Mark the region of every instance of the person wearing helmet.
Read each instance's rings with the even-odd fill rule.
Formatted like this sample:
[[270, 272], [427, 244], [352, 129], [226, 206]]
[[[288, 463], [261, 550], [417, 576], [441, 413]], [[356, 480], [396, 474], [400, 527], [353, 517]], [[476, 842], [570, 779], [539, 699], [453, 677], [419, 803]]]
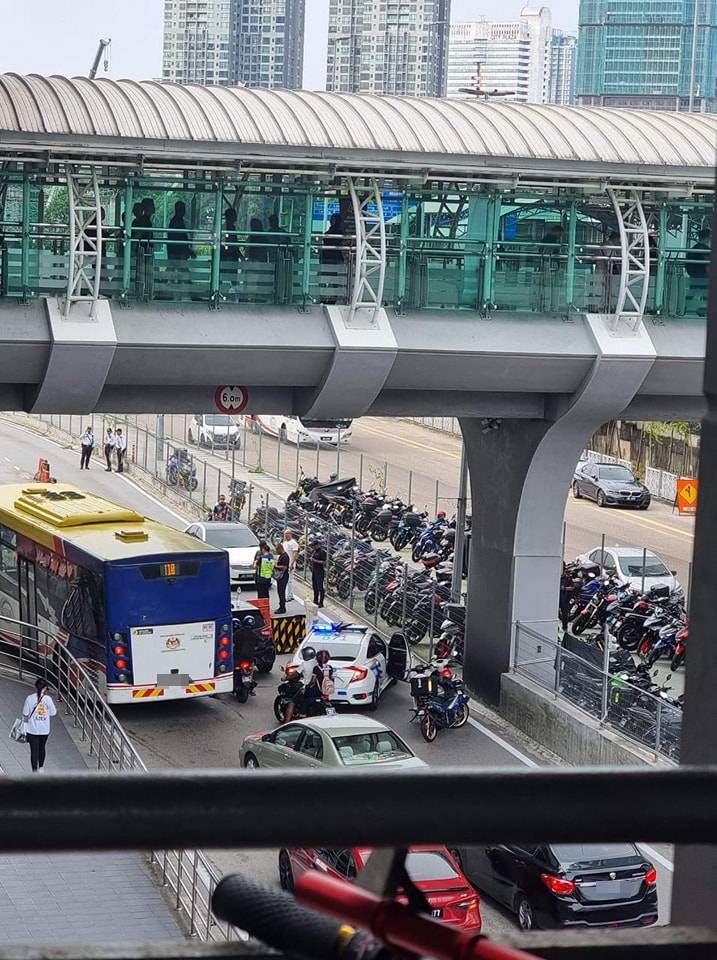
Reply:
[[292, 702], [287, 705], [285, 712], [285, 722], [289, 722], [297, 712], [308, 717], [312, 711], [312, 706], [325, 694], [330, 695], [329, 685], [333, 685], [333, 669], [330, 665], [330, 652], [324, 649], [317, 652], [310, 645], [301, 649], [301, 655], [304, 662], [300, 667], [304, 680], [303, 686], [297, 693]]

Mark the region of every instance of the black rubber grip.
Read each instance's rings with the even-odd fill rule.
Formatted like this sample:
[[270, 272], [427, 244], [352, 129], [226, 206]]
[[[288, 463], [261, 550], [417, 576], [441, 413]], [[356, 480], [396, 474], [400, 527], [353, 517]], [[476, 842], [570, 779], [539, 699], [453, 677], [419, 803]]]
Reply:
[[212, 909], [217, 918], [235, 925], [273, 948], [322, 960], [336, 960], [340, 953], [339, 938], [340, 925], [337, 921], [299, 906], [291, 896], [277, 889], [252, 881], [238, 873], [223, 878], [217, 886], [212, 897]]

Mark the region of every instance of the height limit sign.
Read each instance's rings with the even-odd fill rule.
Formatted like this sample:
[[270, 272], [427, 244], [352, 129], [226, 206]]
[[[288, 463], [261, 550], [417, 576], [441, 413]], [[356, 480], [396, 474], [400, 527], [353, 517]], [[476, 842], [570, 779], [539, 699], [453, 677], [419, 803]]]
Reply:
[[237, 415], [243, 412], [248, 403], [249, 397], [248, 389], [244, 386], [232, 385], [222, 385], [216, 388], [214, 396], [214, 402], [216, 407], [221, 413], [229, 415]]

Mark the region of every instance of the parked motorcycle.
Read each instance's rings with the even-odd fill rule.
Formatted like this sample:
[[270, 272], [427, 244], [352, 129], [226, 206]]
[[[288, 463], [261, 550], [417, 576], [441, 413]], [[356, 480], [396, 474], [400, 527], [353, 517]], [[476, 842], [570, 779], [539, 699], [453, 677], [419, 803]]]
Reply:
[[438, 669], [435, 665], [429, 664], [424, 667], [412, 670], [415, 675], [410, 677], [411, 693], [415, 703], [410, 721], [419, 720], [421, 733], [426, 742], [433, 742], [441, 729], [464, 727], [469, 718], [468, 696], [465, 692], [462, 681], [454, 675], [448, 667]]

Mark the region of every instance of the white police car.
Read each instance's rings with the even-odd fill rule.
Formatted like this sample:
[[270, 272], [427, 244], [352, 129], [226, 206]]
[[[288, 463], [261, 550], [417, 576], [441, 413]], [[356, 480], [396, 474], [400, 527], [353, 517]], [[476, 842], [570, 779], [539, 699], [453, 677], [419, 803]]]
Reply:
[[407, 643], [402, 634], [394, 634], [389, 642], [385, 641], [370, 627], [347, 623], [333, 623], [315, 620], [291, 662], [291, 666], [302, 667], [306, 664], [300, 652], [306, 647], [312, 647], [315, 651], [328, 650], [330, 657], [330, 664], [334, 670], [335, 693], [331, 702], [337, 705], [343, 703], [375, 709], [383, 691], [396, 680], [404, 679], [410, 666], [410, 656]]

